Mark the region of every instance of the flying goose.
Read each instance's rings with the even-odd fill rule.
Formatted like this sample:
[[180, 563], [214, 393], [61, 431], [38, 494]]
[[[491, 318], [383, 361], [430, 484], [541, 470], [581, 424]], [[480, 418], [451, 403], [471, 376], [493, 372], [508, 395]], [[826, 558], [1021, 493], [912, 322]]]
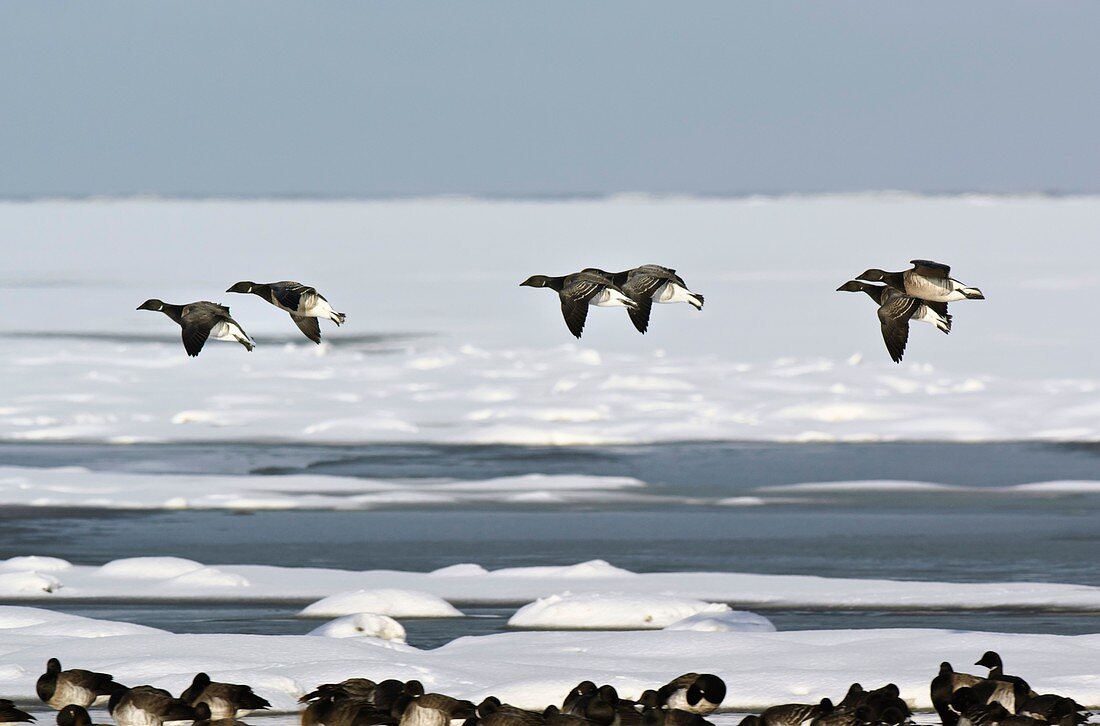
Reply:
[[146, 685], [142, 685], [114, 693], [110, 698], [108, 709], [118, 726], [160, 726], [167, 721], [195, 721], [199, 716], [193, 707], [184, 701], [174, 697], [166, 690]]
[[126, 690], [125, 686], [114, 681], [112, 675], [79, 669], [62, 670], [60, 662], [57, 658], [51, 658], [47, 661], [46, 672], [36, 681], [36, 691], [39, 698], [52, 708], [59, 710], [72, 703], [86, 708], [121, 691]]
[[859, 281], [852, 280], [839, 287], [836, 291], [855, 292], [864, 292], [879, 305], [878, 314], [882, 335], [890, 356], [896, 363], [901, 361], [907, 344], [910, 319], [932, 324], [946, 334], [951, 330], [951, 316], [946, 313], [946, 304], [919, 300], [888, 286], [878, 286]]
[[244, 685], [213, 682], [207, 673], [200, 672], [194, 678], [191, 685], [181, 693], [180, 698], [192, 706], [204, 703], [209, 707], [210, 715], [206, 720], [234, 719], [239, 715], [246, 715], [254, 710], [269, 709], [271, 704], [265, 699], [255, 694], [250, 686]]
[[533, 275], [523, 282], [519, 286], [547, 287], [558, 292], [560, 298], [562, 313], [567, 326], [572, 334], [579, 339], [582, 334], [586, 320], [589, 306], [624, 306], [630, 309], [637, 309], [640, 305], [625, 294], [622, 290], [603, 274], [590, 271], [583, 271], [569, 275], [556, 277], [541, 275]]
[[721, 678], [713, 674], [687, 673], [675, 679], [657, 690], [659, 704], [669, 709], [679, 709], [704, 715], [710, 714], [720, 706], [726, 695], [726, 685]]
[[624, 293], [638, 304], [638, 308], [630, 308], [627, 312], [633, 324], [641, 334], [647, 332], [652, 303], [688, 303], [698, 310], [702, 309], [704, 302], [703, 295], [690, 291], [684, 281], [673, 269], [653, 264], [649, 264], [616, 273], [610, 273], [594, 268], [587, 269], [605, 276], [622, 289]]
[[209, 336], [217, 340], [238, 342], [250, 352], [255, 348], [254, 342], [234, 319], [230, 315], [229, 308], [209, 301], [201, 301], [180, 305], [169, 304], [157, 299], [150, 299], [141, 304], [136, 310], [149, 310], [162, 312], [182, 327], [182, 341], [189, 356], [197, 357]]
[[950, 278], [950, 266], [927, 260], [913, 260], [909, 263], [915, 266], [911, 269], [900, 272], [888, 272], [875, 268], [867, 270], [855, 279], [876, 282], [882, 282], [910, 296], [929, 301], [945, 303], [954, 301], [970, 299], [986, 299], [980, 289], [966, 286], [957, 280]]
[[15, 707], [14, 702], [8, 699], [0, 699], [0, 723], [31, 722], [36, 720], [36, 717], [22, 710]]
[[327, 318], [339, 326], [345, 322], [346, 315], [333, 309], [325, 297], [314, 288], [294, 281], [282, 281], [263, 284], [249, 281], [241, 281], [228, 288], [227, 292], [255, 294], [276, 307], [287, 312], [304, 335], [317, 344], [321, 344], [321, 336], [318, 318]]

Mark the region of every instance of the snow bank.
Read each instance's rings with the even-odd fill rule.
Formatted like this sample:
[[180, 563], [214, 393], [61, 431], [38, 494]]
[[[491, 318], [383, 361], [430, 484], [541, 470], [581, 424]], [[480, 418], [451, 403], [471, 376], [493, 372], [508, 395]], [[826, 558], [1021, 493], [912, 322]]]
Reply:
[[755, 613], [744, 611], [727, 610], [722, 612], [701, 612], [668, 625], [663, 629], [674, 631], [725, 632], [775, 632], [776, 628], [770, 620], [763, 616]]
[[572, 594], [567, 592], [540, 599], [519, 609], [508, 621], [509, 627], [535, 629], [660, 629], [699, 613], [720, 614], [731, 610], [727, 605], [661, 595], [628, 595], [616, 593], [598, 593]]
[[396, 620], [388, 616], [369, 613], [359, 613], [338, 618], [310, 631], [309, 635], [337, 638], [367, 637], [402, 643], [406, 642], [406, 632], [403, 626]]
[[[1067, 584], [1022, 582], [956, 583], [837, 578], [720, 572], [632, 573], [599, 560], [565, 567], [507, 568], [491, 571], [469, 564], [430, 573], [383, 570], [355, 571], [251, 565], [187, 566], [172, 558], [178, 568], [200, 566], [173, 577], [153, 579], [145, 557], [97, 567], [79, 566], [47, 573], [19, 572], [0, 574], [0, 579], [11, 576], [13, 585], [4, 595], [11, 600], [122, 599], [150, 599], [308, 603], [339, 594], [335, 606], [316, 617], [333, 617], [367, 611], [399, 617], [448, 617], [457, 613], [448, 603], [487, 605], [521, 605], [567, 591], [643, 597], [654, 594], [731, 605], [745, 609], [960, 610], [1005, 609], [1100, 612], [1100, 587]], [[378, 596], [361, 594], [357, 591], [414, 591]], [[117, 572], [118, 566], [135, 574], [105, 576], [102, 571]]]
[[338, 592], [308, 606], [299, 612], [299, 617], [312, 618], [336, 617], [361, 613], [368, 613], [403, 618], [422, 618], [461, 617], [462, 613], [443, 599], [427, 592], [391, 589], [361, 590]]
[[[1100, 658], [1100, 635], [1063, 636], [1003, 634], [938, 630], [871, 630], [764, 632], [643, 631], [639, 632], [523, 632], [461, 638], [431, 652], [372, 638], [328, 638], [311, 636], [181, 635], [153, 631], [115, 632], [122, 624], [93, 621], [111, 640], [67, 635], [59, 618], [47, 634], [0, 628], [0, 650], [8, 667], [0, 670], [0, 696], [34, 701], [34, 684], [48, 656], [59, 657], [64, 665], [108, 672], [124, 683], [149, 683], [179, 693], [200, 669], [217, 680], [250, 684], [278, 710], [297, 711], [296, 698], [319, 683], [352, 677], [420, 679], [427, 689], [477, 701], [490, 694], [521, 707], [538, 708], [560, 700], [582, 678], [611, 684], [629, 698], [687, 671], [718, 673], [731, 687], [723, 708], [746, 711], [786, 702], [839, 698], [853, 680], [868, 685], [895, 682], [906, 700], [920, 708], [930, 708], [928, 685], [943, 659], [962, 667], [990, 648], [1001, 653], [1012, 672], [1025, 676], [1038, 691], [1063, 693], [1092, 708], [1100, 706], [1100, 680], [1095, 671]], [[27, 610], [0, 606], [0, 623], [7, 622], [10, 612]]]

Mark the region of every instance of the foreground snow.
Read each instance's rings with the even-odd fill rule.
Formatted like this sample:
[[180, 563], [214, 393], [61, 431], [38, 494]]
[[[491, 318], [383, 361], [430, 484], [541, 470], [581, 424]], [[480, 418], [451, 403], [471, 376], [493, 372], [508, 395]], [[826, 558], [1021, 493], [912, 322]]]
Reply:
[[461, 638], [431, 652], [372, 638], [335, 639], [312, 636], [182, 635], [17, 607], [0, 607], [0, 652], [4, 652], [4, 666], [0, 668], [0, 696], [33, 701], [34, 683], [49, 657], [59, 657], [64, 665], [110, 672], [125, 684], [150, 683], [179, 693], [200, 669], [218, 680], [250, 684], [278, 710], [297, 710], [296, 698], [319, 683], [353, 677], [420, 679], [427, 689], [477, 701], [490, 694], [521, 707], [538, 708], [560, 700], [582, 678], [613, 684], [624, 696], [633, 697], [686, 671], [715, 672], [730, 685], [724, 709], [751, 710], [778, 703], [840, 697], [854, 680], [868, 687], [894, 681], [905, 699], [918, 708], [930, 708], [928, 684], [943, 659], [963, 667], [989, 648], [999, 651], [1013, 672], [1025, 676], [1038, 691], [1063, 693], [1090, 707], [1100, 706], [1100, 635], [1063, 636], [980, 633], [939, 630], [883, 630], [774, 632], [677, 632], [519, 633]]
[[[1100, 612], [1100, 588], [1083, 585], [1017, 582], [997, 583], [947, 583], [731, 573], [633, 573], [598, 560], [565, 567], [508, 568], [490, 572], [475, 564], [456, 565], [428, 573], [381, 570], [361, 571], [245, 565], [208, 566], [185, 559], [154, 557], [114, 561], [101, 567], [76, 566], [54, 558], [18, 558], [0, 562], [0, 596], [9, 599], [30, 600], [105, 599], [196, 600], [250, 602], [276, 601], [309, 603], [331, 595], [357, 590], [423, 591], [453, 604], [520, 605], [563, 593], [685, 598], [748, 608], [927, 609], [1016, 609]], [[407, 593], [397, 592], [391, 597], [396, 604], [406, 601]]]

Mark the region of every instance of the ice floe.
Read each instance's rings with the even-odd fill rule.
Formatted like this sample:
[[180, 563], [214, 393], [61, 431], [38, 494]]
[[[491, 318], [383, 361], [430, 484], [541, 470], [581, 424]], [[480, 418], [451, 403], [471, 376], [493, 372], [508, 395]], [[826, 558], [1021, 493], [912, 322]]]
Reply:
[[325, 618], [364, 613], [390, 616], [396, 618], [422, 618], [461, 617], [462, 613], [443, 599], [427, 592], [392, 589], [379, 589], [369, 590], [362, 589], [335, 593], [307, 606], [299, 612], [299, 617], [310, 618]]
[[728, 605], [663, 595], [604, 593], [574, 594], [568, 592], [539, 599], [519, 609], [508, 621], [509, 627], [544, 629], [660, 629], [694, 615], [705, 613], [714, 615], [731, 611]]
[[[124, 569], [137, 573], [132, 576], [106, 575], [119, 567], [112, 562], [100, 567], [79, 565], [43, 572], [16, 569], [0, 576], [12, 578], [13, 588], [2, 592], [10, 600], [135, 599], [203, 600], [233, 602], [299, 602], [307, 604], [335, 595], [336, 606], [314, 611], [318, 617], [332, 617], [360, 612], [419, 617], [454, 616], [452, 604], [497, 605], [522, 605], [568, 591], [576, 596], [615, 593], [629, 597], [668, 596], [750, 609], [955, 610], [1014, 609], [1100, 612], [1100, 587], [1070, 584], [1023, 582], [956, 583], [719, 572], [632, 573], [600, 560], [563, 567], [505, 568], [488, 572], [478, 565], [464, 564], [429, 573], [386, 570], [359, 571], [255, 565], [204, 566], [181, 573], [154, 579], [144, 564], [133, 569], [132, 560], [124, 560]], [[400, 592], [377, 597], [368, 593], [381, 590], [426, 593], [424, 615], [412, 615], [414, 597]], [[399, 605], [406, 608], [403, 615], [396, 615]]]

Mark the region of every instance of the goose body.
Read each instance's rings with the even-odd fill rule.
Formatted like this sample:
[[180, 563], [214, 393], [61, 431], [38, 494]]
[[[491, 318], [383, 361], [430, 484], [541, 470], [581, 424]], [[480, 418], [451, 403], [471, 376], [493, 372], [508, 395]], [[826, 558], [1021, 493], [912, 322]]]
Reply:
[[210, 714], [207, 720], [235, 719], [238, 715], [242, 716], [257, 710], [270, 708], [270, 703], [265, 699], [255, 694], [250, 686], [245, 685], [213, 682], [206, 673], [199, 673], [194, 678], [191, 686], [182, 693], [180, 699], [193, 706], [203, 703], [208, 706]]
[[726, 685], [721, 678], [713, 674], [686, 673], [657, 690], [659, 704], [669, 709], [678, 709], [703, 715], [711, 714], [720, 706], [726, 695]]
[[136, 309], [158, 311], [165, 314], [180, 326], [183, 343], [188, 355], [194, 357], [199, 355], [208, 338], [239, 343], [249, 351], [254, 349], [255, 343], [230, 315], [229, 308], [209, 301], [199, 301], [182, 305], [169, 304], [157, 299], [149, 299]]
[[800, 704], [796, 703], [773, 706], [765, 710], [760, 716], [763, 726], [808, 726], [816, 719], [832, 712], [834, 707], [831, 701], [827, 698], [816, 704]]
[[672, 269], [658, 265], [649, 264], [620, 272], [610, 273], [592, 267], [587, 270], [605, 276], [622, 289], [625, 294], [637, 303], [637, 307], [628, 309], [629, 316], [636, 329], [643, 334], [647, 332], [652, 304], [688, 303], [698, 310], [702, 309], [704, 302], [703, 295], [691, 291], [682, 278]]
[[452, 726], [452, 720], [461, 722], [476, 715], [475, 706], [471, 702], [457, 699], [438, 693], [427, 693], [407, 703], [398, 726]]
[[257, 283], [249, 281], [241, 281], [228, 288], [227, 292], [257, 295], [274, 306], [288, 313], [303, 334], [315, 343], [321, 343], [321, 336], [318, 319], [328, 319], [340, 327], [346, 320], [346, 315], [333, 309], [328, 300], [313, 287], [293, 281], [283, 281], [268, 283]]
[[952, 697], [959, 689], [972, 687], [984, 680], [976, 675], [955, 672], [950, 662], [942, 662], [938, 675], [934, 677], [930, 685], [930, 693], [933, 706], [940, 717], [943, 726], [954, 726], [959, 719], [959, 712], [952, 707]]
[[176, 698], [163, 689], [145, 685], [139, 686], [116, 693], [110, 699], [109, 710], [118, 726], [158, 726], [171, 721], [195, 721], [198, 716], [194, 708], [183, 700]]
[[927, 302], [907, 295], [890, 286], [876, 286], [865, 282], [852, 280], [839, 287], [837, 291], [854, 292], [864, 292], [879, 305], [878, 314], [881, 332], [888, 351], [895, 363], [902, 360], [908, 339], [910, 321], [917, 321], [931, 324], [946, 334], [951, 330], [951, 317], [947, 312], [946, 303]]
[[638, 308], [638, 303], [629, 297], [605, 275], [591, 269], [569, 275], [556, 277], [541, 275], [533, 275], [523, 282], [519, 286], [546, 287], [556, 291], [559, 295], [563, 317], [570, 332], [579, 339], [582, 335], [588, 312], [590, 306], [610, 307], [621, 306], [633, 309]]
[[911, 269], [900, 272], [888, 272], [875, 268], [869, 269], [856, 279], [865, 281], [882, 282], [910, 296], [927, 301], [944, 303], [963, 300], [986, 299], [980, 289], [968, 286], [950, 277], [950, 266], [928, 260], [913, 260], [909, 263], [915, 266]]
[[46, 671], [36, 682], [36, 692], [40, 699], [52, 708], [60, 710], [71, 703], [86, 708], [98, 703], [103, 703], [114, 694], [127, 688], [113, 680], [112, 675], [79, 669], [62, 670], [60, 662], [55, 658], [50, 658], [47, 663]]

